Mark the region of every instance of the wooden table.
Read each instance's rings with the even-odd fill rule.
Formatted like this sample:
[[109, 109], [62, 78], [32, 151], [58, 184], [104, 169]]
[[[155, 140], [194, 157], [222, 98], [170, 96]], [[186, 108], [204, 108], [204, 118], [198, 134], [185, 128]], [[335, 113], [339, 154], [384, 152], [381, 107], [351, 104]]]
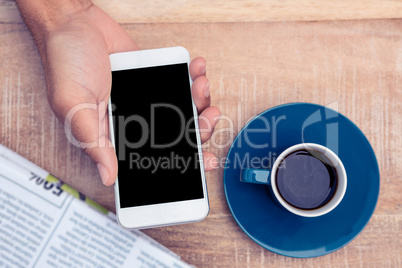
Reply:
[[[332, 107], [355, 122], [368, 138], [376, 153], [381, 174], [381, 189], [376, 211], [364, 231], [347, 246], [329, 255], [310, 259], [296, 259], [281, 256], [266, 250], [256, 244], [243, 233], [232, 217], [224, 197], [222, 168], [208, 173], [207, 178], [211, 210], [209, 216], [200, 223], [144, 230], [149, 235], [178, 254], [186, 261], [199, 267], [302, 267], [306, 266], [329, 267], [402, 267], [402, 241], [402, 19], [393, 19], [402, 17], [402, 3], [395, 1], [327, 1], [320, 3], [306, 0], [300, 1], [175, 1], [169, 4], [164, 2], [101, 0], [95, 1], [116, 19], [143, 49], [179, 45], [188, 48], [192, 57], [203, 56], [207, 59], [213, 105], [219, 106], [225, 119], [217, 125], [217, 130], [229, 127], [229, 119], [234, 123], [232, 133], [222, 131], [213, 137], [222, 149], [210, 144], [209, 149], [221, 159], [225, 157], [234, 136], [249, 119], [268, 108], [288, 102], [311, 102]], [[22, 22], [13, 1], [0, 0], [0, 142], [42, 167], [110, 209], [114, 209], [113, 188], [102, 186], [95, 166], [85, 154], [67, 141], [62, 125], [54, 116], [46, 100], [44, 76], [39, 56], [28, 30]]]

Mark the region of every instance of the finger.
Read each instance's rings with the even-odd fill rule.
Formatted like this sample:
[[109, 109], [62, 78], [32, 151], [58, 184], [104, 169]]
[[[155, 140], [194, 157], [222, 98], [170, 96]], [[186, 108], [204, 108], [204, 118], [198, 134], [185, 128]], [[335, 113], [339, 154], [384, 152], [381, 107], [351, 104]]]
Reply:
[[115, 30], [120, 34], [114, 34], [114, 37], [116, 41], [118, 40], [118, 42], [115, 42], [113, 44], [110, 48], [109, 51], [111, 53], [125, 52], [134, 51], [139, 49], [137, 45], [129, 35], [120, 27]]
[[203, 143], [209, 140], [215, 127], [219, 120], [221, 115], [220, 109], [214, 106], [211, 106], [206, 109], [200, 114], [198, 118], [199, 124], [199, 129], [201, 141], [201, 143]]
[[192, 96], [193, 98], [195, 106], [196, 104], [198, 114], [199, 114], [208, 107], [210, 106], [211, 101], [209, 87], [209, 82], [206, 76], [200, 76], [194, 80], [192, 87]]
[[203, 156], [204, 170], [206, 171], [210, 171], [217, 168], [218, 166], [218, 161], [217, 157], [213, 154], [209, 152], [205, 151], [203, 151]]
[[84, 105], [80, 104], [73, 107], [67, 115], [64, 123], [66, 131], [67, 137], [73, 144], [82, 148], [96, 164], [100, 174], [103, 184], [107, 186], [111, 185], [115, 182], [117, 175], [117, 160], [114, 148], [108, 137], [106, 113], [106, 105], [86, 104]]
[[198, 57], [194, 59], [190, 62], [189, 70], [190, 68], [190, 75], [193, 81], [194, 80], [200, 76], [205, 76], [206, 74], [206, 61], [205, 59], [201, 57]]

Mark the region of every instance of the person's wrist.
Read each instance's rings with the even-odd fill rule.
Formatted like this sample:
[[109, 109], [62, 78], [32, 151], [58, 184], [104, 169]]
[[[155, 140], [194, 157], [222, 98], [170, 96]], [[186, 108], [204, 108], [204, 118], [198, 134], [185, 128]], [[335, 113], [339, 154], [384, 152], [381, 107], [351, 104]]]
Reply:
[[17, 5], [24, 20], [29, 29], [30, 30], [40, 50], [40, 46], [44, 41], [49, 33], [56, 30], [61, 26], [65, 24], [78, 14], [88, 9], [93, 5], [91, 0], [67, 0], [63, 1], [47, 0], [16, 0]]

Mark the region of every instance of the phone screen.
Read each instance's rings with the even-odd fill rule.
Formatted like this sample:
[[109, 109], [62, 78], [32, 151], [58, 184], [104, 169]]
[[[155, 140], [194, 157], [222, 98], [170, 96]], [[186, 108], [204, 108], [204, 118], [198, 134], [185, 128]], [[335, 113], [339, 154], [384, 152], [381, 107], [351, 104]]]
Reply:
[[123, 208], [172, 202], [199, 199], [204, 197], [196, 134], [188, 68], [187, 63], [116, 71], [112, 71], [112, 85], [111, 98], [116, 152], [118, 160], [118, 181], [120, 201], [120, 207]]

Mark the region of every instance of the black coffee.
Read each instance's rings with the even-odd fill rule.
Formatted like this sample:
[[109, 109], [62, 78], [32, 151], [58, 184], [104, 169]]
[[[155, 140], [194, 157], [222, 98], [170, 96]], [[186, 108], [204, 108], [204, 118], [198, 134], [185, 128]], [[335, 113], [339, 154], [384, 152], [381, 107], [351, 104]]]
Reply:
[[337, 173], [335, 168], [331, 162], [322, 154], [314, 150], [306, 150], [302, 149], [294, 152], [286, 156], [279, 165], [276, 174], [276, 184], [280, 194], [284, 200], [296, 208], [308, 210], [319, 208], [329, 202], [335, 193], [337, 185]]

